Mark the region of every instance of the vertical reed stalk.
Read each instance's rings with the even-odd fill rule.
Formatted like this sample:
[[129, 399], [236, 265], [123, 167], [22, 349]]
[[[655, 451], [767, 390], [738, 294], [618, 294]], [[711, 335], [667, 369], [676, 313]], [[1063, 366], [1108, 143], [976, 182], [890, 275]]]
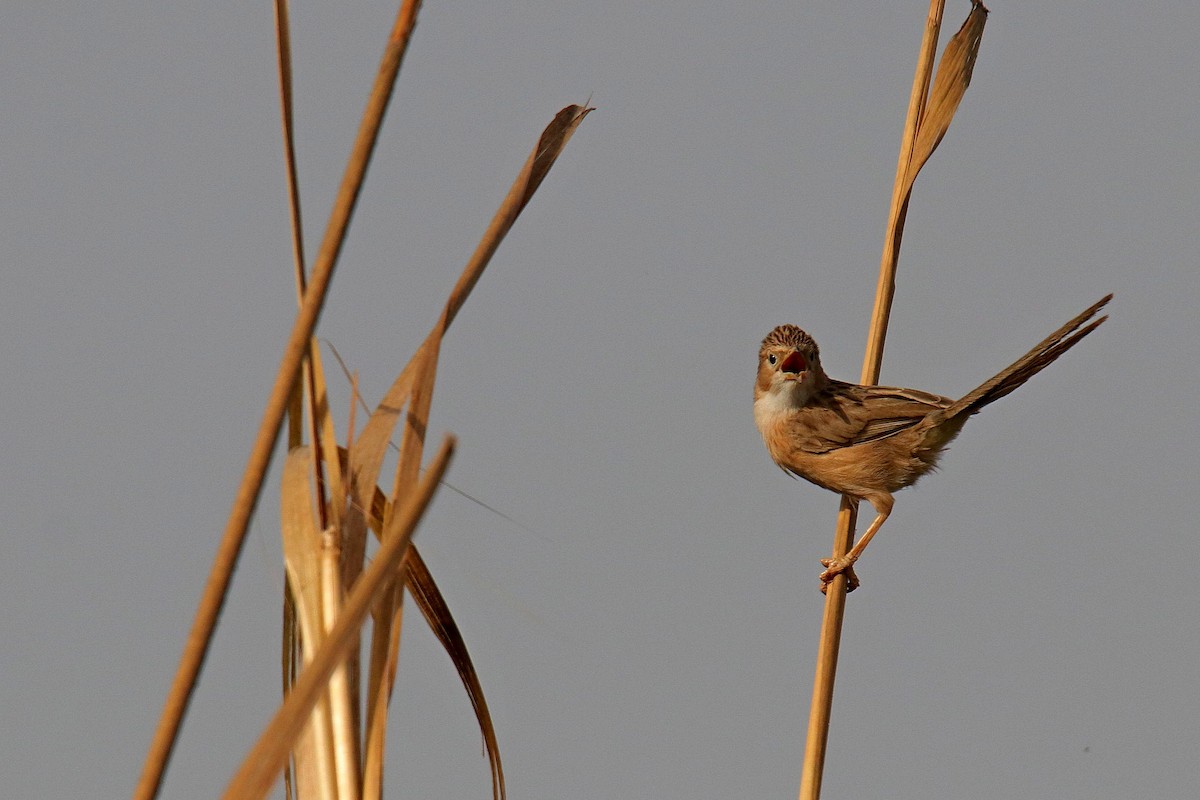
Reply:
[[[937, 99], [945, 104], [931, 120], [925, 117], [945, 0], [931, 0], [913, 83], [900, 150], [874, 308], [860, 383], [873, 384], [878, 381], [895, 283], [895, 274], [911, 189], [917, 172], [940, 140], [970, 78], [987, 10], [976, 0], [968, 20], [952, 42], [938, 70]], [[818, 800], [820, 793], [847, 590], [847, 575], [838, 574], [827, 588], [799, 795], [800, 800]], [[842, 497], [833, 547], [834, 558], [845, 555], [853, 545], [857, 502], [848, 497]], [[927, 151], [918, 151], [918, 134], [924, 127], [929, 134]]]

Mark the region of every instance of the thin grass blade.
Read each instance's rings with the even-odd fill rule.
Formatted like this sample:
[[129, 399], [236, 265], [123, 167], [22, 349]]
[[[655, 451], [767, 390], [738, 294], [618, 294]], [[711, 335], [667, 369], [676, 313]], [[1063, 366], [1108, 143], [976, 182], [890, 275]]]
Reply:
[[448, 328], [501, 242], [548, 173], [581, 122], [594, 109], [586, 106], [570, 105], [560, 110], [543, 132], [537, 144], [497, 212], [450, 296], [447, 306], [443, 328]]
[[495, 729], [478, 676], [458, 627], [426, 564], [415, 549], [411, 549], [405, 562], [408, 573], [407, 584], [417, 606], [454, 664], [474, 709], [483, 738], [493, 778], [493, 789], [495, 800], [504, 800], [506, 793], [503, 771]]

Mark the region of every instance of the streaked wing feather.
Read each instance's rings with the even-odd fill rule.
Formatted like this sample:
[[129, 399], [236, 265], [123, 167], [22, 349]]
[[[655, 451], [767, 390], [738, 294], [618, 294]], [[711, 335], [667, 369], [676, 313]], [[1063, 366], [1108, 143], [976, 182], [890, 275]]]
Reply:
[[[821, 436], [811, 435], [798, 443], [799, 449], [810, 454], [823, 454], [834, 450], [889, 438], [915, 426], [930, 413], [947, 407], [953, 403], [952, 399], [921, 391], [895, 387], [863, 386], [831, 380], [828, 390], [805, 411], [806, 416], [812, 415], [813, 424], [808, 426], [811, 431], [821, 430]], [[871, 414], [864, 414], [860, 407], [865, 404], [871, 404]]]

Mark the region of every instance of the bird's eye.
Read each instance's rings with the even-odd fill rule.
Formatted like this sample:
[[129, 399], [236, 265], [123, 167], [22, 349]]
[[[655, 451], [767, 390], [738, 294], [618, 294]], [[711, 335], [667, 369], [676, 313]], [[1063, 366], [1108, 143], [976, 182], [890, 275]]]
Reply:
[[769, 354], [767, 360], [771, 365], [775, 365], [777, 362], [777, 356], [773, 354]]

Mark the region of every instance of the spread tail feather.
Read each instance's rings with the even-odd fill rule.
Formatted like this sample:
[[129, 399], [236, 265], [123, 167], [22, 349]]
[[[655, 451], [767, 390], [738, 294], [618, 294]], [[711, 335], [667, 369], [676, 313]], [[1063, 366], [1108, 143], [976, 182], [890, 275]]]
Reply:
[[1080, 328], [1111, 300], [1113, 295], [1109, 294], [1080, 314], [1048, 337], [1017, 361], [954, 403], [937, 416], [943, 421], [960, 417], [964, 419], [989, 404], [1013, 391], [1043, 369], [1103, 323], [1108, 317], [1101, 317]]

